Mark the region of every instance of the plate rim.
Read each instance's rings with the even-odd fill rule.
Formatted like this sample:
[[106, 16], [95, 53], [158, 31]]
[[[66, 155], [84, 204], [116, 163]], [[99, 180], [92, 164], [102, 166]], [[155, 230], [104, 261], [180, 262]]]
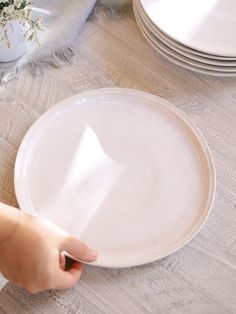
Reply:
[[143, 0], [138, 0], [143, 10], [147, 14], [149, 18], [156, 27], [167, 36], [173, 40], [179, 43], [184, 46], [189, 47], [189, 48], [202, 53], [210, 54], [214, 56], [230, 58], [236, 58], [236, 48], [235, 50], [235, 54], [231, 53], [227, 53], [223, 55], [219, 52], [216, 52], [208, 51], [205, 49], [200, 49], [192, 45], [188, 45], [183, 41], [174, 37], [174, 36], [170, 34], [166, 31], [157, 25], [154, 20], [150, 17], [145, 9], [143, 4]]
[[[114, 88], [103, 88], [88, 90], [82, 92], [60, 101], [47, 110], [34, 122], [26, 133], [19, 147], [16, 158], [14, 170], [14, 185], [16, 197], [20, 207], [24, 205], [24, 201], [20, 191], [20, 186], [18, 177], [18, 173], [22, 155], [28, 140], [34, 132], [44, 121], [49, 116], [57, 111], [58, 109], [63, 107], [84, 97], [90, 97], [106, 96], [110, 94], [117, 94], [139, 96], [149, 99], [156, 102], [172, 111], [180, 120], [184, 122], [194, 135], [203, 152], [206, 161], [209, 174], [209, 181], [207, 198], [203, 208], [204, 214], [201, 215], [194, 227], [190, 231], [183, 235], [182, 240], [174, 243], [173, 245], [163, 252], [158, 253], [151, 257], [145, 257], [141, 260], [136, 262], [133, 261], [124, 263], [117, 262], [112, 264], [103, 262], [102, 263], [96, 262], [89, 265], [110, 268], [123, 268], [144, 265], [153, 262], [170, 255], [182, 248], [192, 240], [201, 230], [205, 224], [212, 210], [216, 189], [216, 170], [214, 160], [208, 144], [197, 126], [184, 112], [168, 101], [161, 97], [147, 92], [135, 89], [125, 88]], [[23, 209], [27, 213], [37, 215], [29, 210]]]
[[[190, 64], [186, 61], [184, 61], [179, 58], [172, 55], [176, 52], [173, 49], [171, 54], [165, 50], [168, 50], [165, 48], [160, 48], [154, 41], [154, 39], [150, 39], [150, 35], [146, 35], [146, 30], [144, 30], [145, 27], [138, 22], [139, 17], [136, 17], [137, 11], [136, 13], [134, 9], [134, 13], [136, 20], [137, 24], [143, 36], [146, 40], [153, 48], [155, 50], [166, 59], [179, 66], [188, 70], [202, 74], [207, 75], [218, 77], [235, 77], [236, 75], [236, 70], [235, 72], [231, 71], [226, 72], [224, 71], [219, 71], [205, 68], [195, 65]], [[162, 43], [160, 44], [165, 46], [164, 42], [163, 44], [158, 38], [158, 41]], [[170, 48], [166, 47], [170, 50], [172, 49]]]
[[136, 10], [142, 20], [143, 24], [157, 39], [174, 51], [186, 57], [195, 61], [203, 63], [203, 64], [216, 66], [223, 67], [229, 67], [227, 68], [233, 67], [235, 68], [234, 73], [236, 70], [236, 59], [234, 58], [235, 59], [230, 58], [226, 59], [214, 58], [216, 57], [215, 55], [213, 59], [210, 55], [205, 54], [205, 56], [203, 56], [203, 52], [200, 56], [200, 54], [196, 54], [194, 50], [192, 49], [184, 46], [170, 38], [159, 30], [155, 29], [155, 27], [151, 21], [143, 11], [139, 8], [140, 4], [139, 4], [138, 0], [133, 0], [133, 10]]

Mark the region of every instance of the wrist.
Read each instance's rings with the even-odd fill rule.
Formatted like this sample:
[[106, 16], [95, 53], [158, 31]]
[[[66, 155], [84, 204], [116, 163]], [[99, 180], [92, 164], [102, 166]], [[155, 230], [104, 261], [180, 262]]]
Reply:
[[0, 203], [0, 245], [9, 239], [11, 236], [16, 231], [19, 221], [20, 214], [20, 210], [16, 208], [8, 206], [4, 204]]

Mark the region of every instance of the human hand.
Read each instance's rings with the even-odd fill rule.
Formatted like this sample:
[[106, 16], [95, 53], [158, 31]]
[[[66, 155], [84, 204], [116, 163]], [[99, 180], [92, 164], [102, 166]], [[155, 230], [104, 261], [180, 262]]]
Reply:
[[[26, 214], [21, 211], [19, 222], [17, 228], [7, 241], [0, 243], [0, 270], [5, 278], [33, 293], [39, 292], [43, 290], [54, 289], [65, 289], [70, 288], [76, 285], [80, 278], [83, 270], [83, 264], [75, 261], [69, 271], [64, 271], [65, 261], [65, 257], [62, 251], [65, 251], [75, 258], [83, 262], [92, 262], [96, 260], [96, 253], [90, 249], [83, 243], [77, 239], [69, 235], [55, 225], [46, 220]], [[11, 212], [11, 220], [15, 222], [19, 213], [17, 209], [10, 208]]]

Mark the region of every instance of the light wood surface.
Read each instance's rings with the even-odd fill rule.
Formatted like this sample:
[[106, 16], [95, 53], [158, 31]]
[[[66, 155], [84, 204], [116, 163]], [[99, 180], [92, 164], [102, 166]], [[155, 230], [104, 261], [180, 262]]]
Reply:
[[110, 6], [106, 1], [100, 1], [84, 27], [76, 43], [76, 52], [70, 64], [66, 64], [61, 69], [46, 67], [34, 77], [28, 69], [23, 71], [18, 80], [10, 82], [0, 88], [0, 199], [9, 204], [16, 205], [13, 184], [14, 162], [18, 147], [26, 131], [43, 112], [62, 99], [87, 89], [103, 87], [126, 87], [144, 90], [165, 98], [187, 114], [198, 126], [208, 142], [215, 160], [217, 175], [217, 191], [213, 210], [206, 224], [198, 236], [188, 245], [176, 253], [157, 262], [141, 267], [119, 270], [111, 270], [88, 267], [80, 283], [74, 289], [62, 292], [47, 292], [32, 296], [9, 283], [0, 291], [0, 313], [20, 314], [49, 313], [58, 314], [71, 313], [130, 313], [213, 314], [236, 313], [236, 78], [217, 78], [193, 73], [175, 66], [156, 53], [143, 38], [134, 20], [130, 1], [123, 1], [119, 4]]

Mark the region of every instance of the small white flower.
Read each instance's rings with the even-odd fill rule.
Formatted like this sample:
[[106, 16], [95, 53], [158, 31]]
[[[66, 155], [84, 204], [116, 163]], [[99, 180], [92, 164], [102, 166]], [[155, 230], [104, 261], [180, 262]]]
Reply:
[[10, 5], [3, 8], [3, 13], [5, 13], [7, 15], [13, 14], [15, 9], [14, 6], [15, 5]]
[[3, 32], [3, 38], [0, 38], [0, 41], [5, 40], [7, 41], [8, 46], [10, 46], [10, 43], [8, 39], [7, 32], [7, 28], [9, 23], [13, 20], [17, 20], [21, 22], [22, 24], [26, 24], [26, 22], [29, 26], [29, 29], [26, 35], [27, 40], [31, 40], [38, 41], [37, 38], [37, 31], [41, 29], [40, 19], [39, 18], [35, 20], [32, 19], [32, 7], [33, 1], [31, 0], [0, 0], [0, 27], [2, 28]]

